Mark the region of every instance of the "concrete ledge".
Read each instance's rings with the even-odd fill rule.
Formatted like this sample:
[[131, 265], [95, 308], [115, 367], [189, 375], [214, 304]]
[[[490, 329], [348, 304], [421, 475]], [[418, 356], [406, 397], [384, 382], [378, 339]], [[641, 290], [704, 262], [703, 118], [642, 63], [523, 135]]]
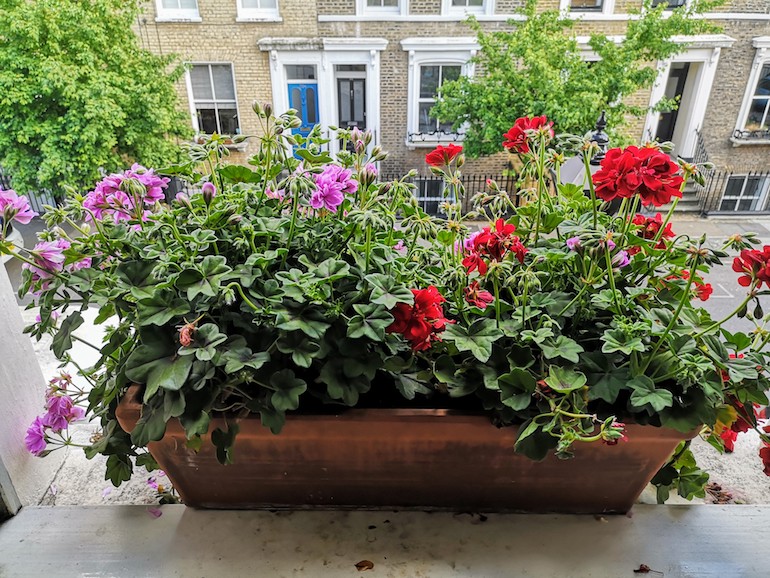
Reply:
[[[23, 508], [20, 514], [0, 527], [0, 576], [119, 576], [123, 577], [146, 576], [243, 576], [336, 578], [361, 575], [354, 565], [366, 559], [374, 564], [370, 576], [443, 578], [448, 577], [508, 578], [513, 576], [622, 578], [638, 576], [746, 578], [766, 578], [770, 564], [770, 550], [764, 547], [762, 531], [770, 526], [770, 506], [639, 506], [629, 516], [609, 517], [550, 515], [480, 515], [408, 512], [282, 512], [198, 511], [179, 506], [161, 506], [159, 518], [143, 506]], [[633, 573], [643, 564], [653, 570], [645, 575]]]

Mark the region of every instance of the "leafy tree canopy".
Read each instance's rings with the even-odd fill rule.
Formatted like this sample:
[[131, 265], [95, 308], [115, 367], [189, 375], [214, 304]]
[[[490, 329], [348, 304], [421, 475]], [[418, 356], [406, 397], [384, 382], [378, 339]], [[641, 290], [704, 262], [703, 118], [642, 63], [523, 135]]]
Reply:
[[140, 10], [137, 0], [0, 0], [0, 165], [12, 175], [14, 188], [24, 192], [45, 188], [58, 193], [64, 184], [80, 189], [90, 187], [98, 177], [100, 167], [111, 172], [134, 162], [152, 165], [175, 159], [175, 146], [170, 136], [187, 136], [187, 123], [177, 107], [177, 95], [174, 84], [184, 70], [172, 57], [159, 57], [141, 48], [132, 27]]
[[[699, 34], [717, 31], [715, 25], [692, 17], [723, 2], [703, 0], [663, 15], [664, 4], [652, 9], [648, 0], [638, 18], [629, 21], [624, 37], [620, 42], [601, 34], [592, 34], [589, 45], [598, 60], [584, 58], [572, 29], [575, 21], [556, 11], [537, 12], [535, 0], [528, 0], [522, 11], [527, 20], [509, 22], [513, 30], [485, 32], [474, 18], [468, 23], [477, 35], [480, 49], [474, 59], [477, 74], [473, 78], [463, 77], [442, 86], [442, 98], [431, 112], [440, 119], [454, 119], [454, 129], [465, 125], [465, 151], [471, 156], [498, 153], [503, 134], [522, 116], [543, 114], [554, 121], [559, 132], [582, 134], [592, 128], [601, 111], [606, 110], [610, 133], [616, 143], [630, 140], [626, 131], [629, 118], [644, 116], [649, 109], [629, 102], [627, 98], [641, 89], [652, 87], [657, 76], [657, 62], [671, 57], [686, 48], [686, 44], [675, 42], [674, 36]], [[666, 99], [656, 105], [656, 109], [669, 109], [677, 104]]]

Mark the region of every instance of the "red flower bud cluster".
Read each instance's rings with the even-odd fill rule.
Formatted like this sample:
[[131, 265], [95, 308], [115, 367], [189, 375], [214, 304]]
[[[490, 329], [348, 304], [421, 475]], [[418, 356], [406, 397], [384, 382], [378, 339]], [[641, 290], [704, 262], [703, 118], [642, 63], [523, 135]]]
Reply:
[[498, 262], [503, 260], [506, 254], [510, 252], [514, 254], [520, 263], [523, 263], [527, 250], [518, 236], [514, 236], [515, 226], [511, 224], [506, 224], [503, 219], [498, 219], [493, 227], [486, 227], [472, 239], [470, 251], [465, 257], [462, 262], [469, 274], [477, 269], [480, 275], [485, 275], [488, 269], [487, 259]]
[[425, 158], [426, 162], [429, 166], [447, 166], [463, 151], [462, 146], [458, 146], [450, 143], [448, 146], [438, 145], [434, 150], [427, 154]]
[[[633, 218], [632, 224], [641, 228], [637, 231], [637, 235], [648, 240], [653, 240], [658, 234], [663, 224], [662, 213], [657, 213], [654, 218], [645, 216], [638, 214]], [[661, 234], [658, 242], [655, 246], [656, 249], [666, 249], [665, 239], [672, 239], [675, 235], [669, 222]], [[641, 247], [638, 246], [628, 247], [628, 253], [632, 256], [641, 251]]]
[[617, 198], [630, 198], [635, 194], [639, 194], [643, 205], [661, 206], [671, 201], [672, 197], [682, 197], [680, 189], [684, 179], [678, 174], [679, 168], [668, 155], [653, 147], [642, 147], [629, 146], [625, 149], [610, 149], [601, 163], [601, 168], [592, 176], [596, 189], [596, 195], [605, 201], [611, 201]]
[[394, 317], [394, 322], [385, 330], [390, 333], [401, 333], [409, 343], [414, 351], [421, 351], [429, 349], [433, 341], [440, 340], [439, 333], [445, 329], [447, 323], [451, 322], [444, 317], [442, 305], [445, 299], [434, 286], [430, 286], [426, 289], [411, 289], [414, 296], [414, 304], [398, 303], [391, 312]]
[[534, 131], [546, 131], [550, 140], [554, 137], [553, 122], [548, 121], [545, 115], [536, 117], [522, 117], [517, 119], [511, 129], [503, 135], [504, 139], [503, 146], [513, 152], [522, 153], [527, 153], [531, 151], [529, 145]]
[[742, 250], [739, 256], [734, 258], [732, 269], [736, 272], [744, 274], [738, 278], [738, 282], [741, 286], [748, 287], [754, 280], [758, 280], [757, 288], [760, 288], [763, 282], [770, 288], [770, 245], [765, 245], [761, 251], [756, 249], [746, 249]]

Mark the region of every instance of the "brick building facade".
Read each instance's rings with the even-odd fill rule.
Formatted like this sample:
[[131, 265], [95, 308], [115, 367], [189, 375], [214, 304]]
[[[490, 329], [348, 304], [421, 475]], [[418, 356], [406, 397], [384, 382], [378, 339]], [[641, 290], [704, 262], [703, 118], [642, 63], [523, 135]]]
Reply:
[[[298, 108], [308, 125], [363, 126], [373, 131], [377, 142], [391, 154], [381, 169], [388, 174], [402, 173], [414, 167], [425, 173], [424, 153], [438, 142], [447, 143], [456, 139], [448, 126], [426, 115], [443, 80], [474, 72], [469, 60], [478, 48], [471, 31], [463, 21], [472, 12], [487, 30], [509, 27], [521, 0], [155, 0], [148, 2], [136, 29], [146, 48], [162, 53], [175, 52], [192, 65], [179, 89], [181, 101], [188, 107], [195, 130], [257, 134], [256, 118], [251, 111], [252, 100], [272, 101], [275, 109]], [[770, 0], [730, 0], [705, 16], [723, 29], [720, 33], [682, 40], [687, 48], [669, 62], [661, 63], [657, 86], [632, 98], [640, 105], [655, 102], [663, 96], [681, 96], [681, 106], [675, 114], [650, 114], [632, 127], [641, 139], [673, 140], [681, 157], [701, 157], [704, 151], [717, 166], [741, 175], [770, 168]], [[574, 33], [581, 35], [596, 31], [611, 35], [622, 35], [633, 11], [641, 6], [641, 0], [540, 0], [539, 8], [564, 10], [579, 21]], [[733, 209], [766, 209], [770, 198], [769, 175], [760, 182], [743, 182]], [[506, 163], [501, 155], [468, 162], [465, 173], [499, 174]], [[252, 152], [247, 148], [234, 154], [235, 160], [243, 160]], [[661, 0], [675, 6], [692, 0]]]

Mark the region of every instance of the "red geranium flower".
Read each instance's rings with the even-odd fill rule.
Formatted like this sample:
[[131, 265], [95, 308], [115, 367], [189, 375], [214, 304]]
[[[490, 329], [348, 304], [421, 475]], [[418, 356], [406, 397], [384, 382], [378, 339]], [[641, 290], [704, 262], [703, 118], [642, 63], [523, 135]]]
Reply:
[[505, 223], [504, 219], [498, 219], [492, 227], [486, 227], [472, 239], [470, 251], [464, 258], [462, 263], [467, 269], [469, 273], [477, 269], [482, 276], [487, 272], [488, 267], [484, 258], [488, 258], [494, 261], [501, 261], [507, 252], [513, 252], [521, 264], [528, 250], [517, 236], [513, 235], [516, 229], [514, 225]]
[[491, 303], [494, 301], [493, 295], [489, 292], [480, 288], [478, 281], [473, 280], [468, 287], [464, 288], [465, 299], [468, 303], [483, 310]]
[[[658, 235], [663, 223], [663, 219], [661, 214], [657, 213], [654, 218], [648, 217], [638, 214], [633, 219], [631, 223], [641, 228], [636, 233], [641, 237], [645, 239], [652, 240]], [[656, 249], [666, 249], [666, 244], [664, 240], [673, 238], [675, 235], [671, 227], [671, 223], [668, 223], [664, 229], [657, 244], [655, 246]], [[627, 248], [629, 255], [634, 255], [641, 251], [641, 247], [637, 246]]]
[[394, 322], [385, 330], [390, 333], [400, 333], [409, 341], [414, 351], [422, 351], [430, 348], [432, 342], [440, 339], [438, 333], [444, 330], [448, 321], [444, 316], [442, 305], [445, 299], [434, 286], [430, 286], [426, 289], [411, 289], [414, 296], [414, 304], [399, 303], [391, 312], [394, 317]]
[[527, 131], [547, 130], [550, 138], [554, 138], [553, 123], [548, 121], [545, 115], [531, 118], [527, 117], [518, 118], [511, 129], [503, 135], [504, 139], [503, 146], [513, 152], [522, 153], [527, 153], [531, 150], [529, 149], [530, 137]]
[[770, 288], [770, 245], [765, 245], [761, 251], [756, 249], [746, 249], [742, 250], [739, 257], [735, 257], [732, 268], [736, 272], [744, 274], [738, 278], [738, 283], [745, 287], [750, 285], [755, 279], [758, 280], [757, 288], [761, 287], [763, 282]]
[[[713, 286], [709, 283], [703, 283], [703, 281], [700, 277], [696, 276], [693, 282], [692, 289], [697, 297], [704, 302], [707, 301], [713, 292]], [[684, 270], [678, 275], [672, 275], [666, 278], [669, 279], [675, 279], [680, 278], [686, 281], [690, 278], [690, 274], [688, 270]]]
[[462, 151], [462, 146], [458, 146], [453, 144], [450, 144], [446, 147], [439, 145], [432, 151], [426, 155], [425, 159], [427, 164], [431, 166], [442, 166], [449, 165]]
[[593, 176], [597, 196], [605, 201], [611, 201], [617, 198], [630, 198], [635, 194], [639, 194], [643, 204], [659, 206], [670, 202], [672, 197], [682, 197], [680, 189], [683, 179], [678, 173], [679, 167], [664, 153], [653, 147], [638, 148], [632, 145], [622, 150], [618, 148], [609, 150], [601, 163], [601, 168]]

